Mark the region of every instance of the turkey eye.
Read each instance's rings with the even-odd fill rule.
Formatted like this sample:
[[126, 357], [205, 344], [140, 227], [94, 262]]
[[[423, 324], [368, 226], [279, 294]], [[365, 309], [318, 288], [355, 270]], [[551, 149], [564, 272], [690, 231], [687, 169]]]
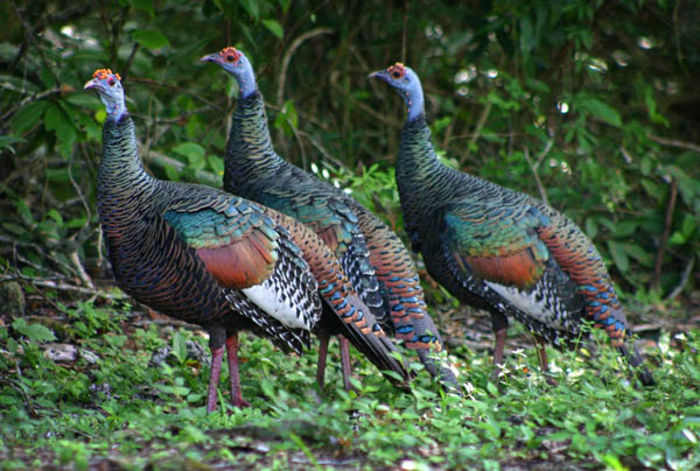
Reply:
[[233, 62], [235, 58], [234, 55], [230, 54], [226, 56], [226, 61], [229, 62]]
[[399, 71], [396, 70], [392, 72], [392, 76], [397, 79], [400, 78], [401, 74]]
[[113, 86], [115, 83], [115, 79], [112, 77], [111, 76], [108, 80], [108, 84], [111, 86]]

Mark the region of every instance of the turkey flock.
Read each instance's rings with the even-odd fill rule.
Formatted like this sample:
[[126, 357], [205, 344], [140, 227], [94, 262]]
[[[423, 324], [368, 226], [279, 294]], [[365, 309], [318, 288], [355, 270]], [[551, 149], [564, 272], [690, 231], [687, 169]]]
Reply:
[[[430, 316], [412, 254], [388, 225], [345, 192], [295, 166], [276, 153], [270, 135], [263, 96], [257, 86], [254, 69], [243, 51], [230, 47], [201, 58], [215, 64], [237, 80], [239, 94], [226, 146], [223, 189], [156, 179], [143, 168], [137, 151], [136, 128], [128, 112], [120, 76], [106, 68], [97, 70], [83, 88], [95, 91], [106, 108], [97, 189], [99, 218], [117, 285], [134, 299], [170, 317], [200, 325], [208, 332], [212, 357], [206, 411], [216, 410], [224, 350], [229, 368], [231, 402], [236, 408], [248, 405], [241, 392], [238, 355], [238, 331], [246, 330], [267, 338], [282, 351], [300, 355], [310, 349], [312, 332], [319, 340], [316, 382], [323, 388], [330, 336], [338, 336], [344, 387], [351, 390], [350, 343], [394, 385], [408, 391], [413, 376], [393, 338], [417, 355], [428, 373], [448, 391], [461, 395], [460, 381], [448, 359], [439, 331]], [[654, 385], [654, 379], [631, 341], [630, 329], [602, 258], [588, 237], [570, 219], [537, 199], [450, 168], [438, 161], [425, 115], [423, 92], [417, 73], [398, 63], [369, 75], [395, 89], [405, 100], [407, 113], [396, 164], [396, 176], [406, 231], [413, 250], [421, 255], [429, 274], [461, 302], [490, 312], [495, 336], [493, 380], [503, 374], [504, 347], [509, 319], [520, 321], [533, 335], [542, 373], [548, 370], [545, 345], [571, 349], [589, 333], [588, 325], [605, 330], [611, 344], [635, 371], [642, 385]]]

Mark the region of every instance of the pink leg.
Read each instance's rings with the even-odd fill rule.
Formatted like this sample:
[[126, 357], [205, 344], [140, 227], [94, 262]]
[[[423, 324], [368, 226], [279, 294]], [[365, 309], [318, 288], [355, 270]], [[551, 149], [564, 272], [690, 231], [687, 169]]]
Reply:
[[328, 350], [329, 337], [326, 335], [320, 335], [319, 338], [320, 343], [319, 350], [317, 369], [317, 376], [316, 374], [317, 383], [320, 389], [323, 389], [325, 381], [325, 373]]
[[556, 380], [546, 375], [549, 371], [548, 364], [548, 360], [546, 350], [546, 341], [541, 337], [535, 335], [535, 346], [537, 351], [540, 368], [544, 376], [547, 383], [555, 387], [557, 384]]
[[546, 346], [545, 341], [541, 337], [535, 336], [535, 345], [538, 355], [539, 364], [541, 369], [543, 373], [547, 373], [549, 371], [548, 366], [548, 360], [546, 350]]
[[228, 358], [229, 372], [230, 379], [231, 399], [233, 406], [239, 408], [248, 407], [251, 405], [242, 397], [238, 361], [238, 334], [235, 333], [226, 339], [226, 346]]
[[213, 412], [216, 408], [217, 402], [217, 389], [219, 382], [224, 348], [221, 348], [211, 350], [212, 356], [211, 368], [208, 392], [207, 411], [209, 413]]
[[491, 376], [491, 381], [497, 381], [499, 377], [502, 370], [502, 366], [504, 361], [504, 350], [505, 342], [507, 334], [507, 328], [503, 328], [495, 331], [494, 363], [494, 370]]
[[341, 365], [343, 376], [343, 382], [345, 390], [349, 391], [353, 389], [350, 381], [350, 377], [352, 373], [352, 369], [350, 360], [349, 347], [349, 343], [348, 339], [341, 335], [338, 336], [339, 341], [341, 357]]

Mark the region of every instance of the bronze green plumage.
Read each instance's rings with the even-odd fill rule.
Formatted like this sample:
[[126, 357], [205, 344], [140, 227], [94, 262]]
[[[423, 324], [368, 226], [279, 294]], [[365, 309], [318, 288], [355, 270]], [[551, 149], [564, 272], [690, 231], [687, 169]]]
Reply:
[[103, 153], [98, 176], [98, 205], [100, 220], [115, 278], [121, 288], [137, 300], [167, 315], [201, 325], [209, 332], [212, 362], [207, 408], [214, 410], [224, 345], [228, 351], [232, 399], [235, 406], [245, 406], [238, 379], [237, 334], [240, 330], [253, 330], [266, 336], [282, 349], [299, 353], [309, 342], [309, 333], [322, 331], [330, 325], [346, 333], [360, 351], [380, 368], [396, 372], [403, 379], [408, 378], [405, 369], [390, 353], [393, 347], [370, 330], [369, 310], [354, 293], [338, 262], [314, 233], [295, 221], [266, 207], [210, 187], [157, 180], [144, 170], [137, 154], [134, 124], [125, 107], [123, 90], [118, 75], [99, 69], [84, 88], [96, 90], [108, 110], [103, 130]]
[[[247, 57], [240, 51], [230, 47], [202, 58], [217, 64], [233, 75], [239, 85], [239, 98], [234, 115], [227, 145], [224, 179], [224, 188], [232, 193], [249, 198], [287, 214], [311, 227], [335, 253], [353, 285], [384, 329], [402, 339], [405, 346], [416, 351], [430, 373], [458, 390], [456, 378], [446, 365], [436, 361], [433, 354], [442, 350], [442, 342], [436, 327], [428, 313], [418, 275], [409, 253], [400, 240], [387, 225], [343, 191], [282, 159], [273, 148], [269, 132], [263, 97], [256, 85], [254, 71]], [[322, 381], [326, 343], [324, 341], [319, 362], [319, 381]]]
[[[612, 344], [637, 368], [643, 385], [653, 384], [653, 379], [629, 340], [629, 326], [601, 256], [586, 235], [568, 218], [547, 205], [529, 196], [447, 167], [438, 160], [431, 141], [431, 133], [425, 118], [423, 91], [418, 76], [408, 67], [398, 63], [388, 68], [371, 74], [395, 88], [404, 99], [408, 109], [408, 116], [401, 134], [401, 143], [396, 168], [396, 176], [405, 224], [414, 248], [422, 254], [429, 273], [461, 301], [490, 312], [496, 337], [494, 361], [502, 364], [504, 342], [509, 317], [521, 321], [541, 340], [564, 346], [581, 335], [582, 322], [587, 321], [606, 331]], [[544, 349], [539, 349], [543, 370], [547, 364]]]

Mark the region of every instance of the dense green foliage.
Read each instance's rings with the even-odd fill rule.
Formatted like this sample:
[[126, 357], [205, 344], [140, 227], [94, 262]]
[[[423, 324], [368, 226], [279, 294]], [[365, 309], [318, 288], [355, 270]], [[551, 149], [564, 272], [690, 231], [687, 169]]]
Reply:
[[[697, 231], [700, 194], [697, 136], [697, 100], [694, 77], [700, 66], [698, 12], [698, 3], [569, 1], [561, 2], [473, 1], [460, 8], [437, 2], [427, 8], [412, 2], [396, 7], [345, 2], [238, 1], [164, 2], [125, 0], [93, 6], [92, 2], [49, 2], [42, 8], [26, 8], [15, 2], [4, 3], [0, 60], [4, 63], [2, 105], [2, 236], [51, 248], [55, 271], [68, 276], [76, 274], [64, 256], [76, 251], [84, 261], [97, 255], [93, 179], [99, 152], [101, 108], [96, 98], [80, 90], [95, 68], [109, 66], [123, 75], [148, 164], [161, 176], [215, 182], [200, 171], [220, 174], [228, 117], [234, 103], [234, 81], [214, 67], [198, 64], [199, 57], [231, 43], [243, 49], [254, 62], [276, 131], [275, 142], [282, 154], [308, 168], [312, 162], [337, 174], [385, 217], [397, 221], [396, 197], [389, 178], [404, 113], [400, 100], [381, 84], [366, 80], [367, 73], [403, 59], [422, 76], [436, 143], [456, 165], [504, 185], [544, 197], [574, 218], [614, 263], [615, 273], [626, 289], [636, 291], [659, 285], [664, 296], [677, 287], [700, 250]], [[383, 184], [381, 192], [366, 184], [368, 167]], [[25, 245], [20, 254], [35, 261], [38, 254]], [[12, 267], [28, 269], [31, 265], [9, 257]]]
[[[474, 392], [457, 408], [455, 398], [442, 398], [439, 414], [429, 404], [437, 393], [425, 384], [411, 397], [389, 390], [380, 378], [364, 380], [362, 401], [334, 391], [321, 408], [309, 396], [313, 376], [310, 358], [286, 361], [261, 341], [243, 344], [256, 375], [244, 381], [256, 409], [208, 418], [189, 404], [201, 405], [204, 376], [180, 354], [175, 365], [145, 366], [154, 348], [179, 337], [148, 328], [125, 331], [126, 318], [113, 318], [110, 310], [77, 303], [87, 297], [109, 301], [115, 297], [93, 286], [111, 282], [97, 222], [94, 184], [100, 153], [102, 105], [81, 87], [96, 68], [109, 67], [122, 75], [145, 163], [161, 178], [221, 185], [223, 149], [236, 94], [235, 82], [214, 66], [200, 63], [198, 58], [230, 44], [243, 49], [256, 67], [278, 151], [290, 160], [351, 189], [355, 196], [401, 232], [402, 225], [392, 167], [404, 117], [403, 103], [389, 88], [366, 79], [367, 73], [403, 60], [421, 76], [435, 142], [447, 163], [509, 187], [542, 197], [576, 221], [601, 249], [634, 321], [664, 325], [662, 339], [675, 338], [674, 321], [697, 316], [697, 259], [700, 254], [700, 88], [700, 2], [692, 0], [548, 1], [487, 0], [421, 2], [249, 0], [209, 0], [202, 2], [154, 0], [0, 2], [0, 300], [8, 310], [0, 315], [0, 404], [12, 413], [2, 416], [1, 444], [31, 451], [46, 444], [59, 462], [84, 463], [93, 452], [105, 457], [111, 444], [142, 436], [126, 454], [157, 453], [171, 439], [187, 457], [188, 444], [198, 444], [195, 460], [207, 455], [212, 439], [203, 428], [258, 425], [280, 431], [281, 445], [309, 452], [308, 445], [348, 455], [355, 448], [377, 465], [408, 456], [428, 464], [437, 458], [432, 446], [454, 453], [447, 463], [518, 460], [546, 460], [541, 447], [566, 443], [565, 459], [584, 464], [690, 468], [697, 460], [697, 403], [698, 328], [676, 342], [682, 348], [658, 354], [660, 389], [641, 393], [615, 380], [603, 386], [591, 366], [551, 391], [533, 377], [516, 376], [499, 395], [488, 383], [487, 352], [457, 351]], [[82, 363], [67, 369], [43, 358], [39, 344], [56, 338], [95, 349], [104, 360], [97, 367]], [[17, 281], [28, 296], [27, 314], [51, 313], [45, 327], [22, 318], [26, 305], [4, 301], [16, 295], [7, 281]], [[427, 285], [431, 304], [451, 305], [434, 285]], [[291, 419], [319, 425], [312, 433], [285, 425]], [[113, 395], [89, 392], [88, 385], [111, 384]], [[598, 366], [620, 377], [612, 356]], [[355, 422], [344, 420], [351, 409], [361, 413]], [[574, 416], [566, 415], [571, 403], [582, 405]], [[264, 374], [281, 366], [287, 375]], [[449, 328], [452, 318], [437, 322]], [[94, 446], [80, 442], [95, 437]]]

